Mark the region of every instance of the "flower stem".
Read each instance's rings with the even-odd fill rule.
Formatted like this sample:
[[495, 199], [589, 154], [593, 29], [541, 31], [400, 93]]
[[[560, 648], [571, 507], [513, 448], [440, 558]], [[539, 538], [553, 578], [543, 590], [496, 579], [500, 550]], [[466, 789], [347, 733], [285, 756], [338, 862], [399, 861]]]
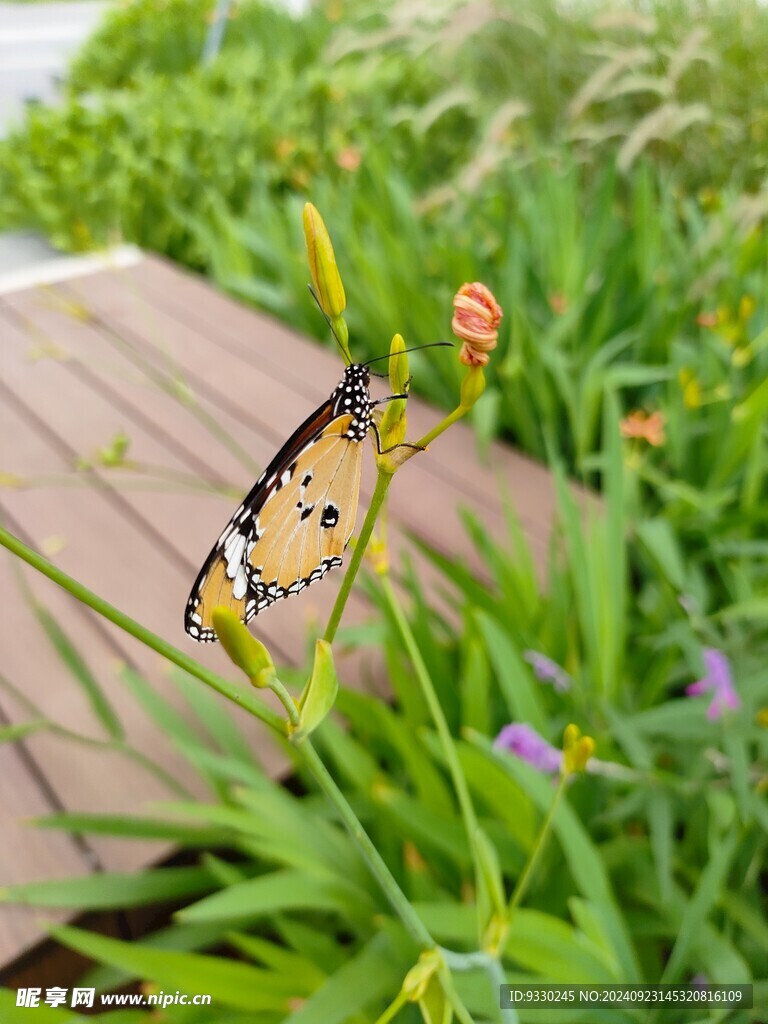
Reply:
[[399, 603], [388, 576], [382, 576], [381, 584], [390, 610], [416, 674], [420, 686], [436, 728], [457, 796], [476, 870], [478, 867], [475, 855], [475, 836], [479, 825], [466, 781], [459, 759], [456, 747], [430, 676], [412, 631]]
[[353, 584], [382, 506], [392, 478], [392, 474], [379, 470], [372, 499], [333, 608], [323, 638], [327, 643], [332, 643], [334, 639]]
[[416, 944], [423, 950], [434, 949], [437, 945], [403, 892], [333, 778], [308, 739], [304, 739], [294, 746], [322, 790], [335, 808], [393, 909]]
[[464, 1004], [455, 988], [450, 970], [446, 965], [439, 973], [439, 978], [445, 994], [453, 1009], [460, 1024], [474, 1024], [473, 1018]]
[[465, 416], [469, 409], [460, 404], [447, 416], [414, 444], [420, 448], [426, 448], [436, 438], [456, 422]]
[[532, 851], [510, 899], [508, 907], [508, 915], [510, 922], [514, 912], [519, 905], [527, 889], [544, 848], [546, 840], [551, 830], [555, 811], [562, 795], [568, 778], [564, 771], [560, 776], [552, 801]]
[[300, 714], [296, 702], [282, 682], [275, 676], [270, 683], [268, 688], [274, 692], [285, 709], [291, 726], [296, 729], [300, 723]]
[[0, 545], [5, 547], [87, 606], [138, 640], [267, 724], [285, 736], [285, 723], [279, 714], [268, 707], [250, 689], [246, 689], [206, 669], [191, 657], [185, 654], [119, 610], [59, 569], [0, 525]]

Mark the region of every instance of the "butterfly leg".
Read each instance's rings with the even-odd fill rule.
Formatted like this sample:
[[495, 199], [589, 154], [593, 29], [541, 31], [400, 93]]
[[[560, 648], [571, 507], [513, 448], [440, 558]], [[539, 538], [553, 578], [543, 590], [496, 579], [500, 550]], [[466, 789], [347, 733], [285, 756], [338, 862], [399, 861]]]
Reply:
[[[386, 455], [399, 448], [404, 447], [410, 448], [416, 451], [425, 451], [427, 447], [410, 442], [403, 442], [393, 445], [386, 449], [382, 449], [381, 444], [381, 437], [376, 423], [372, 421], [371, 427], [375, 433], [377, 453], [380, 456]], [[393, 398], [400, 398], [406, 396], [390, 396]]]

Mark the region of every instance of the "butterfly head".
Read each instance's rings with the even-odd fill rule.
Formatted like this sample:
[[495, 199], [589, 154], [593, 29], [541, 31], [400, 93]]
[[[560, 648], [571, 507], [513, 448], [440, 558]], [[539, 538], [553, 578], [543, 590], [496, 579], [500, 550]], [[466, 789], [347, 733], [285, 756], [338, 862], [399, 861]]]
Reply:
[[349, 437], [359, 441], [366, 437], [373, 421], [373, 404], [370, 397], [370, 372], [364, 364], [354, 363], [346, 367], [344, 376], [331, 397], [334, 415], [339, 416], [350, 415], [352, 418], [347, 431]]

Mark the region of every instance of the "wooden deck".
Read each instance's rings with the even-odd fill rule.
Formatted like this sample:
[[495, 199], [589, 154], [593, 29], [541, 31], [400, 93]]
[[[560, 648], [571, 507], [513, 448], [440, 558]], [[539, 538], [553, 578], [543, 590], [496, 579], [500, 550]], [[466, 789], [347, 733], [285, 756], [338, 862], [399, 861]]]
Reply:
[[[112, 603], [217, 671], [231, 671], [217, 645], [196, 646], [182, 631], [182, 613], [192, 580], [237, 500], [192, 487], [199, 480], [246, 489], [286, 436], [331, 392], [341, 373], [339, 357], [215, 291], [205, 282], [156, 257], [142, 257], [129, 267], [93, 269], [44, 286], [12, 288], [0, 297], [0, 518], [9, 528]], [[133, 812], [170, 794], [154, 777], [124, 758], [40, 732], [13, 746], [0, 744], [0, 885], [106, 870], [132, 870], [170, 852], [161, 844], [88, 837], [79, 840], [24, 825], [24, 819], [58, 810]], [[506, 447], [495, 444], [489, 466], [479, 464], [471, 431], [462, 424], [405, 467], [392, 488], [390, 519], [394, 533], [408, 529], [449, 555], [472, 555], [457, 512], [462, 505], [481, 513], [492, 535], [504, 532], [497, 476], [507, 481], [538, 560], [543, 565], [553, 508], [552, 483], [546, 470]], [[174, 691], [157, 656], [91, 613], [46, 580], [24, 570], [25, 584], [65, 627], [121, 715], [131, 742], [194, 790], [193, 775], [119, 682], [118, 663], [131, 663], [169, 698]], [[52, 720], [95, 737], [104, 737], [80, 689], [53, 652], [19, 587], [19, 567], [6, 555], [0, 556], [2, 676], [40, 705]], [[278, 662], [302, 658], [309, 623], [326, 618], [338, 584], [338, 572], [300, 597], [276, 606], [256, 622], [255, 632], [267, 642]], [[56, 915], [0, 906], [0, 966], [10, 963], [41, 938], [40, 922]], [[152, 487], [146, 473], [100, 468], [77, 472], [74, 465], [121, 431], [130, 437], [129, 458], [172, 479]], [[182, 395], [188, 387], [202, 412], [237, 440], [252, 468], [214, 439], [198, 417], [167, 391], [175, 383]], [[272, 770], [280, 766], [255, 722], [242, 715], [238, 723]], [[410, 436], [422, 434], [438, 415], [422, 401], [409, 400]], [[0, 687], [0, 724], [26, 721], [30, 714]], [[344, 680], [361, 682], [367, 668], [357, 660], [344, 666]], [[355, 595], [348, 613], [354, 620], [367, 614], [363, 599]], [[372, 488], [371, 464], [364, 475], [363, 506]]]

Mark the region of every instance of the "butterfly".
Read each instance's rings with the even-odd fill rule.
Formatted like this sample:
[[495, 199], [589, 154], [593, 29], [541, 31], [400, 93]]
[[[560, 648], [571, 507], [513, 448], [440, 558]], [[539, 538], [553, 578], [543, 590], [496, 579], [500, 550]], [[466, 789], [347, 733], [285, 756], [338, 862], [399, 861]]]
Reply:
[[[366, 364], [354, 363], [346, 367], [343, 377], [329, 398], [299, 426], [274, 457], [225, 528], [204, 563], [187, 601], [184, 629], [195, 641], [208, 642], [218, 640], [212, 625], [212, 611], [218, 606], [228, 607], [245, 623], [273, 603], [298, 592], [324, 577], [329, 570], [342, 564], [343, 553], [354, 529], [358, 503], [363, 443], [372, 428], [378, 436], [374, 416], [375, 403], [369, 394], [370, 373]], [[381, 401], [406, 397], [400, 394]]]

